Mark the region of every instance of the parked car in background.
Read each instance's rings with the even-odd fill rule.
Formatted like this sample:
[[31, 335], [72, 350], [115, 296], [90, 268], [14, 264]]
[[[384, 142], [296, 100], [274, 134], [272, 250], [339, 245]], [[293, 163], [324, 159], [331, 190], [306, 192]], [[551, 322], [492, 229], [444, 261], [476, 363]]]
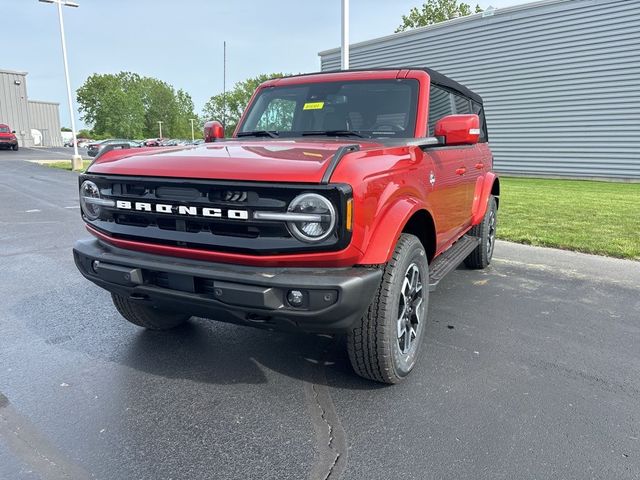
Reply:
[[142, 142], [142, 145], [146, 147], [155, 147], [160, 146], [161, 142], [165, 140], [161, 138], [149, 138], [151, 139], [147, 139]]
[[104, 148], [110, 145], [124, 145], [120, 148], [138, 148], [142, 146], [141, 144], [135, 141], [126, 139], [107, 139], [99, 142], [91, 143], [87, 145], [87, 153], [90, 157], [94, 157], [98, 155]]
[[187, 145], [189, 142], [185, 140], [177, 139], [167, 139], [160, 143], [160, 146], [165, 146], [163, 147], [172, 146], [178, 146]]
[[[77, 147], [81, 148], [91, 142], [93, 141], [87, 138], [80, 137], [76, 138]], [[64, 147], [73, 147], [73, 140], [72, 138], [64, 142]]]
[[5, 149], [11, 149], [15, 151], [19, 149], [17, 138], [15, 135], [15, 131], [11, 130], [9, 126], [5, 124], [0, 124], [0, 148]]

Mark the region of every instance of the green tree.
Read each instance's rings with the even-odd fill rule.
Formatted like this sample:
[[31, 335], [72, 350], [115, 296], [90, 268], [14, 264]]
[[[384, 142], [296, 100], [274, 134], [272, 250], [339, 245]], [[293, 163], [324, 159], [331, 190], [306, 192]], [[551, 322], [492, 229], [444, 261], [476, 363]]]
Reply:
[[177, 111], [177, 130], [179, 133], [175, 136], [191, 139], [191, 119], [195, 119], [194, 128], [196, 132], [196, 136], [199, 136], [197, 132], [202, 130], [201, 122], [198, 116], [194, 113], [195, 109], [193, 101], [190, 95], [180, 88], [176, 93]]
[[[395, 32], [400, 32], [445, 21], [451, 19], [470, 15], [472, 13], [470, 5], [456, 0], [428, 0], [420, 7], [415, 7], [410, 10], [409, 15], [402, 15], [402, 24], [397, 28]], [[475, 8], [475, 14], [484, 10], [477, 4]]]
[[82, 120], [90, 126], [94, 137], [108, 136], [130, 138], [156, 137], [159, 130], [158, 121], [162, 121], [163, 137], [190, 138], [190, 125], [189, 118], [195, 118], [193, 102], [189, 94], [181, 90], [176, 91], [172, 86], [156, 78], [142, 76], [129, 72], [121, 72], [117, 74], [95, 74], [89, 77], [76, 93]]
[[140, 94], [140, 76], [129, 72], [121, 72], [117, 74], [95, 74], [89, 77], [77, 91], [77, 99], [82, 119], [88, 124], [92, 126], [92, 130], [98, 135], [110, 135], [129, 138], [141, 136], [144, 128], [144, 107]]
[[222, 93], [212, 96], [205, 105], [203, 111], [203, 115], [206, 120], [216, 120], [222, 122], [225, 127], [225, 135], [230, 136], [235, 129], [243, 112], [256, 88], [262, 83], [270, 79], [283, 77], [289, 75], [282, 73], [274, 73], [270, 74], [264, 74], [236, 83], [233, 88], [224, 95]]

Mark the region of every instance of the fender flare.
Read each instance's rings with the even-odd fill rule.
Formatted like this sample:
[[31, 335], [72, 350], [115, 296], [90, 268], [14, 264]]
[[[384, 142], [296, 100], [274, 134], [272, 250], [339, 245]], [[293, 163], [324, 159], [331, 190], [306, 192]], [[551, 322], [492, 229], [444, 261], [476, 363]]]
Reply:
[[427, 210], [414, 199], [405, 197], [400, 199], [391, 207], [386, 212], [376, 224], [375, 229], [371, 235], [365, 249], [364, 254], [359, 263], [365, 265], [372, 265], [383, 264], [389, 261], [399, 238], [408, 221], [417, 211]]
[[484, 217], [487, 207], [489, 197], [493, 190], [495, 182], [499, 182], [498, 177], [493, 172], [489, 172], [483, 176], [478, 178], [476, 184], [472, 209], [472, 219], [471, 224], [476, 225], [480, 223]]

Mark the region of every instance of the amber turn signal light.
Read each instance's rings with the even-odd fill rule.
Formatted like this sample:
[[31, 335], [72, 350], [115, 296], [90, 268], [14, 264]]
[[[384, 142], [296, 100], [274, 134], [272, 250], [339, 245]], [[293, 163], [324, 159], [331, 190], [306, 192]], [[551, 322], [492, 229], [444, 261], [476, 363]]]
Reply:
[[347, 202], [346, 209], [346, 230], [348, 231], [352, 231], [353, 221], [353, 199], [349, 199]]

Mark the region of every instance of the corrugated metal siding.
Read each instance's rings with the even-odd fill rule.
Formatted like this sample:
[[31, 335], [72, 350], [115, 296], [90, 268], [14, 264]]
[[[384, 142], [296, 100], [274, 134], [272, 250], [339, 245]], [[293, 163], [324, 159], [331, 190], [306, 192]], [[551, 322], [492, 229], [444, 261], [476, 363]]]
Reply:
[[59, 114], [59, 103], [35, 101], [28, 101], [29, 113], [29, 117], [31, 128], [38, 129], [42, 134], [42, 146], [55, 147], [63, 146]]
[[[436, 69], [474, 90], [484, 98], [491, 145], [497, 170], [508, 173], [640, 179], [640, 0], [555, 0], [496, 10], [494, 16], [475, 15], [351, 46], [350, 68], [401, 66], [426, 66]], [[320, 52], [322, 70], [335, 70], [340, 68], [340, 50]]]
[[29, 124], [29, 115], [27, 103], [26, 73], [0, 70], [0, 123], [8, 124], [16, 133], [20, 146], [33, 146], [33, 141], [31, 134]]

